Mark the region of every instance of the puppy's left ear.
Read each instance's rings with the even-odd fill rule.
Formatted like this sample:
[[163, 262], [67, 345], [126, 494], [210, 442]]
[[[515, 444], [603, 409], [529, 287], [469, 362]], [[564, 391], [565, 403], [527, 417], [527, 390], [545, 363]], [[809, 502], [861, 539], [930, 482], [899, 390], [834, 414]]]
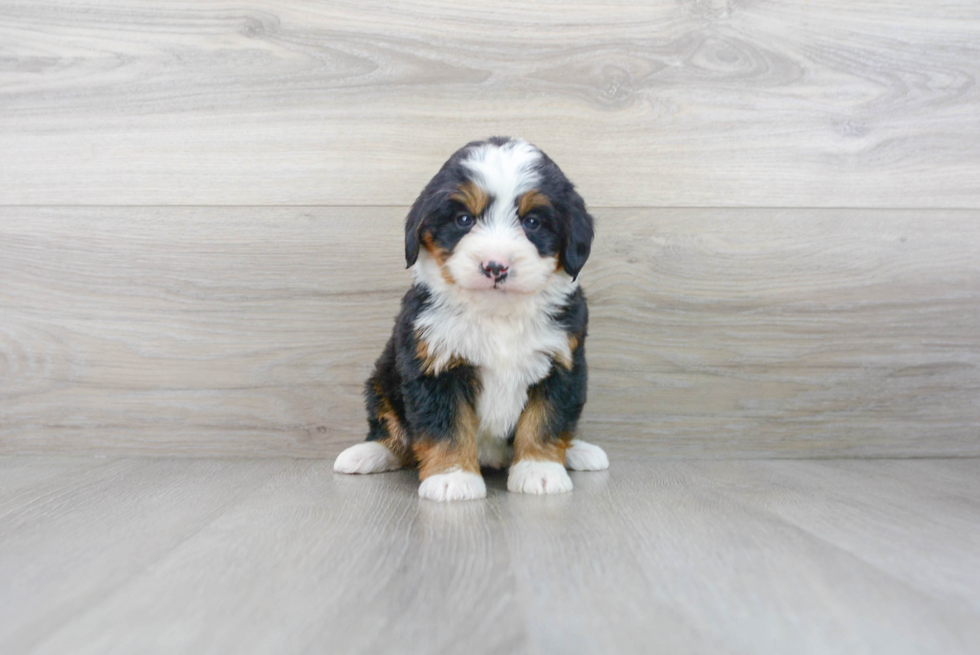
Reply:
[[575, 280], [589, 257], [594, 234], [593, 219], [586, 209], [584, 202], [578, 194], [573, 192], [574, 197], [567, 207], [567, 229], [561, 254], [561, 266]]
[[409, 268], [415, 264], [417, 260], [420, 248], [421, 228], [425, 212], [423, 198], [421, 195], [415, 202], [409, 212], [406, 218], [405, 229], [405, 246], [406, 268]]

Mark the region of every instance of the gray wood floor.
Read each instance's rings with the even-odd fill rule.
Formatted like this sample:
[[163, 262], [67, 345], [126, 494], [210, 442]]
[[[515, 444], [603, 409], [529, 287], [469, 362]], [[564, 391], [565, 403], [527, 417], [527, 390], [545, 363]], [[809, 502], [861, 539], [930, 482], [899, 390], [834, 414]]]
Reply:
[[609, 472], [573, 474], [574, 493], [549, 498], [507, 494], [502, 474], [488, 477], [488, 500], [449, 505], [418, 501], [413, 471], [354, 478], [332, 474], [330, 460], [29, 457], [0, 457], [0, 651], [7, 655], [39, 653], [453, 653], [975, 653], [980, 639], [980, 459], [669, 461], [613, 449]]

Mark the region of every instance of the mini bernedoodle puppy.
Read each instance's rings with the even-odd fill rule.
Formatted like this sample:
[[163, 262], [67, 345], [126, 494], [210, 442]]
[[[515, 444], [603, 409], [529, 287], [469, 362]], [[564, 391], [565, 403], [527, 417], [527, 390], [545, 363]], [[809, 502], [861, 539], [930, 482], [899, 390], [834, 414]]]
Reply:
[[421, 482], [419, 496], [437, 501], [485, 498], [486, 488], [479, 467], [501, 468], [510, 465], [507, 486], [510, 491], [539, 494], [571, 491], [573, 483], [565, 470], [602, 470], [609, 466], [604, 450], [575, 438], [576, 425], [586, 400], [587, 374], [585, 352], [588, 312], [577, 278], [590, 253], [594, 224], [581, 197], [555, 163], [533, 145], [521, 140], [497, 137], [481, 142], [471, 142], [452, 155], [418, 197], [405, 220], [405, 256], [416, 282], [404, 297], [394, 331], [365, 388], [369, 428], [367, 441], [342, 451], [333, 468], [341, 473], [371, 473], [418, 465]]

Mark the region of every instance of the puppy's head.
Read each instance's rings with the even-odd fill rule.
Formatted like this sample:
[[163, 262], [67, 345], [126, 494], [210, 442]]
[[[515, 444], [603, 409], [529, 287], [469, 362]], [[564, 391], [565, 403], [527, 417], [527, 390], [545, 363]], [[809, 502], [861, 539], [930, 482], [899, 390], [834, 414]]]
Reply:
[[489, 140], [467, 144], [450, 158], [417, 198], [406, 220], [406, 260], [409, 267], [415, 266], [417, 277], [431, 285], [446, 285], [489, 294], [534, 294], [544, 289], [555, 275], [576, 278], [588, 258], [593, 237], [593, 222], [582, 199], [562, 172], [545, 154], [525, 141], [495, 136]]

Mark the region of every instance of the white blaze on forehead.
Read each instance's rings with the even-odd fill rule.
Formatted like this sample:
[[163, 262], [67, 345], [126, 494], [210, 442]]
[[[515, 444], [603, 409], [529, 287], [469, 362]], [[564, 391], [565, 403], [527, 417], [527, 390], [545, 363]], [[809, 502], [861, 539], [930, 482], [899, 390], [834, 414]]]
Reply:
[[534, 188], [540, 182], [540, 176], [536, 169], [536, 164], [540, 161], [541, 153], [533, 145], [521, 140], [512, 140], [500, 146], [485, 144], [473, 149], [462, 163], [472, 173], [474, 181], [494, 199], [491, 209], [491, 220], [508, 218], [515, 214], [514, 208], [516, 199], [522, 194]]

